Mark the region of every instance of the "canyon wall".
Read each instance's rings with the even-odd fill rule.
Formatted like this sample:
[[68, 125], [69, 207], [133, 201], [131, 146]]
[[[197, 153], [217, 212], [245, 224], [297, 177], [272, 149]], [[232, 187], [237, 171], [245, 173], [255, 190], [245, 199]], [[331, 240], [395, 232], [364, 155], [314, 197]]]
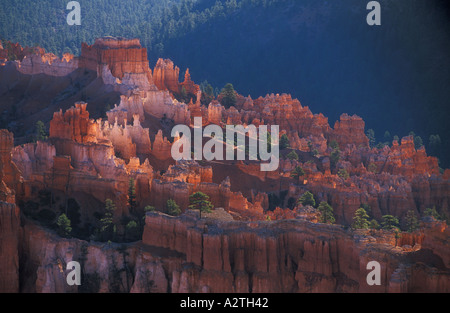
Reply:
[[[367, 233], [350, 233], [337, 226], [310, 223], [298, 220], [253, 223], [219, 220], [212, 218], [198, 220], [198, 213], [190, 211], [177, 219], [160, 213], [147, 213], [143, 241], [130, 244], [103, 244], [75, 239], [64, 239], [28, 221], [24, 223], [21, 255], [24, 259], [21, 269], [22, 284], [21, 291], [30, 292], [255, 292], [449, 292], [447, 283], [449, 278], [448, 259], [434, 242], [436, 237], [448, 240], [448, 229], [438, 225], [430, 225], [424, 233], [409, 235], [395, 243], [394, 234], [385, 233], [374, 237]], [[67, 275], [66, 264], [73, 260], [79, 261], [82, 267], [82, 286], [68, 286], [64, 280]], [[366, 267], [371, 260], [381, 264], [381, 286], [369, 286], [365, 280], [370, 271]], [[412, 250], [409, 244], [415, 245]]]
[[100, 78], [102, 75], [102, 66], [106, 64], [113, 76], [121, 80], [123, 79], [126, 73], [145, 74], [149, 82], [152, 83], [152, 73], [149, 67], [146, 48], [142, 48], [138, 39], [130, 39], [111, 37], [101, 37], [103, 38], [98, 38], [92, 46], [82, 43], [80, 62], [80, 67], [89, 69], [97, 72]]
[[5, 130], [0, 130], [0, 293], [19, 292], [19, 255], [20, 213], [19, 209], [16, 205], [15, 192], [16, 182], [17, 169], [11, 162], [11, 152], [13, 145], [13, 134]]
[[[184, 216], [176, 218], [160, 214], [147, 214], [143, 240], [144, 244], [170, 249], [186, 255], [186, 262], [194, 264], [173, 274], [172, 291], [177, 292], [356, 292], [380, 292], [399, 291], [398, 273], [407, 267], [411, 276], [402, 282], [403, 292], [408, 291], [445, 292], [448, 288], [446, 282], [449, 277], [448, 269], [440, 267], [434, 270], [430, 268], [420, 269], [410, 265], [417, 258], [426, 257], [416, 252], [408, 252], [407, 247], [385, 246], [383, 237], [378, 240], [368, 235], [352, 235], [339, 227], [320, 224], [314, 224], [297, 220], [286, 220], [278, 222], [230, 222], [199, 219], [194, 212], [189, 212]], [[367, 286], [366, 277], [369, 272], [366, 268], [367, 263], [374, 260], [380, 262], [383, 277], [381, 286]], [[426, 273], [434, 273], [420, 286], [415, 283], [415, 279]], [[441, 234], [437, 228], [433, 227], [423, 235], [428, 239], [434, 238], [436, 231]], [[443, 237], [448, 239], [448, 229]]]
[[19, 209], [14, 203], [10, 203], [0, 200], [0, 278], [0, 292], [2, 293], [19, 292], [19, 250], [20, 218]]

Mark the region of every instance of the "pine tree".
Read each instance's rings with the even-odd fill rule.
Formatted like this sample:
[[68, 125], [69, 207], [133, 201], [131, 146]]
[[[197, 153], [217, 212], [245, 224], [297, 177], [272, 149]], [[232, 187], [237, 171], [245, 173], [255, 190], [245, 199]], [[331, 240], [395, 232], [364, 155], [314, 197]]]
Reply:
[[376, 144], [376, 140], [375, 133], [373, 129], [368, 129], [366, 133], [367, 138], [369, 139], [369, 143], [370, 147], [374, 147]]
[[205, 80], [204, 82], [200, 84], [200, 88], [202, 92], [202, 95], [201, 102], [203, 105], [207, 105], [213, 101], [215, 97], [214, 92], [214, 88]]
[[297, 153], [294, 150], [292, 151], [288, 154], [287, 155], [286, 157], [291, 160], [299, 160], [299, 157]]
[[181, 88], [180, 95], [180, 100], [182, 100], [182, 101], [187, 103], [188, 101], [187, 102], [188, 98], [188, 95], [185, 87], [184, 86]]
[[45, 126], [43, 122], [39, 120], [36, 124], [35, 129], [35, 141], [44, 141], [48, 139], [48, 137], [46, 131]]
[[423, 145], [423, 141], [421, 137], [420, 136], [416, 136], [415, 135], [414, 140], [415, 149], [418, 149], [422, 147]]
[[280, 144], [280, 150], [286, 149], [286, 148], [290, 147], [290, 144], [288, 136], [285, 134], [283, 134], [280, 139], [279, 146]]
[[382, 216], [382, 221], [381, 223], [382, 229], [387, 230], [398, 230], [399, 228], [398, 229], [399, 222], [397, 218], [391, 215], [386, 215]]
[[113, 218], [116, 207], [114, 203], [111, 199], [107, 199], [105, 202], [105, 213], [103, 217], [100, 221], [100, 228], [98, 232], [98, 237], [99, 241], [105, 241], [114, 240], [115, 238], [116, 231], [116, 227], [113, 222]]
[[438, 152], [442, 142], [439, 135], [430, 135], [429, 139], [429, 143], [428, 145], [430, 152], [434, 155], [436, 155]]
[[333, 150], [330, 155], [330, 165], [331, 169], [334, 169], [336, 166], [340, 158], [340, 150], [338, 149], [334, 150]]
[[157, 209], [153, 206], [148, 205], [144, 207], [144, 212], [155, 212], [156, 210]]
[[378, 220], [372, 219], [369, 224], [369, 228], [372, 229], [376, 230], [380, 228], [380, 226], [378, 222], [376, 221]]
[[416, 215], [414, 211], [413, 210], [409, 210], [405, 218], [406, 222], [406, 230], [409, 232], [413, 232], [419, 228], [420, 224]]
[[345, 180], [347, 180], [350, 176], [348, 172], [344, 169], [340, 169], [337, 174], [338, 174], [339, 177]]
[[139, 228], [137, 223], [136, 222], [132, 220], [133, 221], [128, 222], [125, 228], [125, 239], [128, 241], [135, 241], [140, 240], [140, 237], [141, 233], [139, 232]]
[[333, 213], [333, 209], [327, 202], [323, 201], [319, 204], [318, 209], [321, 213], [321, 219], [320, 217], [321, 223], [333, 224], [335, 221], [335, 219]]
[[354, 223], [353, 221], [352, 228], [355, 229], [368, 229], [370, 225], [368, 221], [369, 216], [366, 211], [362, 208], [358, 208], [360, 209], [356, 210], [355, 215], [353, 219]]
[[336, 140], [332, 140], [331, 142], [330, 140], [329, 147], [332, 148], [334, 150], [339, 150], [339, 145]]
[[62, 237], [69, 237], [72, 230], [71, 226], [71, 222], [67, 216], [63, 212], [58, 218], [56, 222], [57, 226], [57, 230], [58, 234]]
[[173, 199], [169, 199], [166, 204], [167, 206], [167, 210], [168, 214], [173, 216], [177, 216], [181, 214], [181, 210], [178, 205]]
[[229, 83], [225, 85], [220, 94], [221, 98], [221, 103], [225, 108], [229, 108], [236, 105], [236, 93], [232, 84], [230, 83]]
[[314, 197], [312, 193], [308, 191], [307, 191], [298, 199], [297, 203], [301, 203], [304, 206], [310, 206], [315, 207], [316, 203]]
[[128, 196], [128, 205], [129, 203], [130, 212], [134, 212], [134, 211], [136, 208], [136, 191], [135, 180], [132, 178], [131, 177], [129, 181]]
[[301, 168], [303, 167], [297, 166], [292, 172], [290, 176], [293, 178], [297, 179], [298, 182], [301, 179], [299, 178], [305, 175], [305, 174], [304, 170]]
[[431, 208], [426, 208], [424, 212], [425, 217], [426, 216], [430, 216], [437, 220], [440, 220], [441, 218], [435, 207]]
[[189, 196], [189, 200], [190, 206], [189, 204], [189, 209], [195, 210], [199, 210], [200, 212], [208, 213], [212, 212], [213, 206], [209, 200], [209, 196], [201, 192], [195, 192]]
[[368, 166], [368, 171], [373, 173], [376, 174], [378, 170], [377, 165], [373, 163], [370, 163]]

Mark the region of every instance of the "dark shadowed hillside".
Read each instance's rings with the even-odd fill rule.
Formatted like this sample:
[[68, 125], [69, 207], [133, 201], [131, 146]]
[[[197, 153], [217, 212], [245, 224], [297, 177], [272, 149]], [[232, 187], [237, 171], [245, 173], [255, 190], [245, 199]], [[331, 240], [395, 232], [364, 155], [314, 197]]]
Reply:
[[361, 1], [281, 1], [270, 6], [246, 7], [200, 26], [186, 35], [169, 40], [165, 47], [166, 52], [176, 63], [189, 68], [195, 80], [201, 81], [205, 79], [221, 88], [226, 82], [232, 82], [237, 90], [244, 95], [250, 94], [255, 97], [269, 93], [291, 93], [315, 112], [326, 112], [332, 125], [342, 112], [356, 113], [365, 119], [367, 128], [374, 129], [378, 141], [383, 141], [386, 129], [393, 135], [403, 136], [414, 130], [427, 145], [430, 134], [439, 134], [445, 147], [438, 152], [443, 162], [449, 162], [446, 157], [449, 147], [446, 139], [450, 131], [447, 121], [450, 92], [448, 85], [450, 81], [449, 63], [450, 47], [449, 42], [448, 11], [436, 1], [380, 1], [382, 8], [382, 27], [369, 27], [366, 23], [367, 10]]

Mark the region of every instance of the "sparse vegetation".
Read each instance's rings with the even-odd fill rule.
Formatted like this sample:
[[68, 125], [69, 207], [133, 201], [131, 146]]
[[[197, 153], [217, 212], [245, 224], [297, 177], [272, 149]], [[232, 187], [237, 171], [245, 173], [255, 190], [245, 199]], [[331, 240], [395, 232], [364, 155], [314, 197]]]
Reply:
[[370, 147], [374, 147], [376, 144], [376, 140], [375, 133], [373, 129], [368, 129], [366, 133], [367, 138], [369, 139], [369, 143]]
[[114, 203], [111, 199], [107, 199], [105, 203], [105, 212], [103, 216], [100, 221], [100, 227], [97, 231], [96, 238], [99, 241], [105, 242], [110, 241], [114, 241], [116, 238], [117, 228], [113, 221], [114, 214], [116, 207]]
[[356, 210], [353, 220], [352, 228], [355, 229], [367, 229], [371, 226], [368, 220], [369, 219], [369, 215], [367, 213], [364, 208], [358, 208], [360, 209]]
[[142, 232], [139, 229], [139, 228], [138, 224], [134, 221], [133, 220], [129, 222], [128, 222], [125, 228], [125, 240], [128, 241], [136, 241], [141, 239]]
[[297, 179], [297, 181], [299, 181], [301, 177], [305, 175], [305, 173], [302, 167], [300, 166], [296, 166], [296, 167], [291, 173], [291, 177]]
[[336, 167], [337, 164], [340, 159], [340, 150], [336, 149], [337, 150], [333, 150], [330, 155], [330, 166], [332, 170]]
[[375, 230], [376, 230], [380, 229], [380, 225], [377, 220], [373, 219], [372, 219], [369, 224], [369, 228]]
[[320, 221], [322, 223], [331, 224], [335, 223], [335, 218], [333, 214], [333, 208], [327, 202], [323, 201], [322, 201], [317, 208], [321, 214]]
[[57, 229], [58, 234], [62, 237], [69, 237], [72, 231], [71, 222], [67, 216], [63, 212], [58, 218], [56, 222], [58, 228]]
[[214, 100], [215, 98], [214, 88], [206, 80], [200, 84], [200, 90], [202, 91], [201, 104], [206, 106]]
[[340, 169], [337, 174], [339, 177], [345, 180], [347, 180], [350, 176], [348, 172], [346, 172], [348, 171], [344, 169]]
[[382, 215], [382, 220], [381, 225], [382, 229], [387, 230], [394, 230], [398, 231], [399, 229], [399, 219], [391, 215], [384, 215], [383, 217]]
[[167, 211], [168, 214], [173, 216], [177, 216], [181, 214], [181, 210], [177, 203], [172, 199], [170, 199], [166, 201]]
[[440, 220], [441, 218], [435, 207], [431, 208], [426, 208], [424, 212], [425, 217], [426, 216], [430, 216], [436, 219], [436, 220]]
[[370, 163], [368, 166], [368, 171], [372, 173], [376, 174], [378, 169], [377, 170], [377, 165], [373, 163]]
[[419, 228], [420, 224], [417, 217], [416, 212], [415, 214], [414, 210], [409, 210], [407, 213], [406, 218], [405, 216], [406, 231], [411, 232], [413, 232]]
[[314, 197], [312, 193], [308, 191], [307, 191], [298, 199], [297, 203], [299, 203], [305, 206], [309, 205], [310, 206], [315, 207], [316, 203]]
[[156, 210], [157, 209], [153, 206], [148, 205], [144, 207], [144, 212], [155, 212]]
[[35, 141], [44, 141], [48, 139], [48, 136], [45, 125], [42, 121], [38, 121], [36, 124], [35, 129]]
[[287, 155], [286, 157], [290, 160], [299, 160], [299, 157], [297, 153], [294, 150], [292, 151], [288, 154]]
[[290, 144], [288, 136], [285, 134], [283, 134], [280, 138], [279, 144], [280, 148], [280, 150], [282, 150], [290, 147]]
[[209, 196], [201, 192], [197, 192], [191, 195], [190, 194], [189, 200], [190, 206], [189, 204], [189, 209], [195, 210], [199, 210], [202, 213], [208, 213], [212, 212], [213, 206], [211, 202], [209, 200]]
[[134, 212], [136, 209], [136, 189], [135, 182], [134, 178], [130, 178], [129, 182], [128, 195], [128, 203], [130, 210], [130, 212]]
[[339, 150], [339, 145], [337, 141], [335, 140], [333, 140], [329, 142], [329, 147], [333, 149], [334, 150]]
[[230, 83], [229, 83], [225, 85], [221, 92], [219, 96], [221, 99], [221, 103], [225, 108], [229, 108], [236, 105], [236, 93], [232, 84]]

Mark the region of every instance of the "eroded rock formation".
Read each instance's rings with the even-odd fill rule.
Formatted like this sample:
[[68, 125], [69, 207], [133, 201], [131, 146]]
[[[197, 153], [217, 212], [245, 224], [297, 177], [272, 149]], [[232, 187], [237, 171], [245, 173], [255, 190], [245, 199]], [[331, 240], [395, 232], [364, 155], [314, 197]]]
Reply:
[[[179, 252], [186, 257], [185, 262], [197, 265], [173, 272], [172, 291], [177, 292], [332, 292], [357, 292], [424, 291], [431, 292], [449, 290], [445, 282], [449, 276], [448, 272], [437, 269], [432, 278], [425, 280], [423, 285], [416, 284], [414, 278], [430, 274], [433, 270], [429, 268], [421, 268], [416, 262], [422, 257], [420, 253], [408, 251], [400, 247], [392, 250], [384, 245], [386, 233], [374, 238], [366, 235], [353, 237], [338, 227], [314, 224], [297, 220], [285, 220], [273, 223], [269, 222], [250, 223], [200, 220], [193, 212], [179, 218], [175, 218], [159, 214], [147, 214], [143, 240], [144, 244], [168, 249]], [[382, 265], [383, 281], [381, 286], [368, 286], [365, 280], [367, 275], [366, 265], [371, 260], [378, 260]], [[398, 274], [406, 268], [410, 276], [403, 281], [399, 290]], [[432, 227], [423, 237], [431, 240], [439, 227]]]
[[19, 292], [19, 244], [20, 222], [19, 208], [15, 205], [15, 188], [17, 183], [16, 178], [17, 169], [11, 162], [11, 150], [13, 146], [13, 134], [5, 130], [0, 130], [0, 292], [4, 293], [15, 292]]
[[[148, 64], [147, 53], [137, 39], [107, 37], [98, 39], [92, 46], [83, 44], [80, 59], [67, 54], [60, 59], [40, 49], [30, 51], [14, 44], [6, 50], [0, 47], [0, 58], [7, 59], [9, 53], [15, 53], [19, 59], [14, 63], [22, 73], [64, 76], [79, 68], [94, 71], [106, 86], [120, 93], [120, 101], [100, 119], [91, 119], [86, 102], [78, 102], [71, 108], [54, 112], [48, 140], [14, 146], [13, 133], [0, 129], [0, 291], [63, 292], [90, 291], [111, 292], [373, 292], [449, 291], [449, 231], [446, 222], [425, 219], [415, 233], [399, 233], [371, 230], [353, 231], [342, 228], [352, 224], [356, 210], [362, 206], [370, 207], [371, 218], [379, 221], [388, 214], [398, 217], [403, 224], [409, 210], [423, 217], [426, 209], [435, 207], [443, 217], [450, 216], [450, 171], [440, 172], [437, 159], [427, 155], [424, 148], [415, 149], [413, 137], [408, 137], [381, 148], [369, 148], [363, 118], [345, 114], [331, 127], [324, 114], [316, 114], [288, 94], [272, 94], [254, 99], [237, 94], [236, 105], [225, 109], [220, 98], [202, 106], [200, 87], [193, 82], [187, 69], [183, 82], [179, 83], [179, 69], [169, 60], [158, 60], [152, 74]], [[179, 218], [156, 212], [147, 214], [142, 242], [129, 244], [124, 249], [115, 244], [107, 246], [77, 239], [64, 239], [25, 218], [21, 227], [19, 207], [42, 196], [39, 192], [50, 192], [52, 210], [54, 195], [76, 199], [83, 220], [89, 222], [103, 211], [106, 198], [116, 203], [115, 221], [130, 215], [129, 193], [130, 181], [135, 181], [136, 203], [133, 209], [141, 210], [150, 205], [166, 213], [167, 199], [175, 200], [183, 213]], [[279, 168], [271, 172], [260, 172], [260, 161], [174, 161], [171, 156], [172, 144], [180, 137], [170, 138], [170, 127], [177, 124], [191, 126], [194, 117], [202, 117], [203, 125], [279, 125], [280, 133], [288, 136], [290, 147], [282, 153]], [[338, 225], [321, 225], [318, 209], [297, 203], [297, 199], [306, 191], [312, 192], [317, 203], [325, 201], [331, 205]], [[74, 258], [82, 261], [88, 285], [78, 288], [65, 285], [65, 264]], [[189, 196], [198, 191], [206, 193], [215, 209], [211, 214], [189, 211]], [[366, 284], [367, 262], [377, 259], [382, 265], [383, 285], [373, 288]], [[198, 98], [187, 103], [176, 100], [185, 92]], [[295, 178], [290, 175], [299, 165], [305, 174]], [[299, 158], [287, 158], [289, 150], [295, 151]]]
[[90, 46], [84, 43], [82, 44], [80, 61], [80, 67], [86, 68], [97, 72], [100, 77], [102, 76], [103, 67], [107, 66], [113, 76], [121, 80], [125, 77], [126, 73], [141, 74], [145, 74], [149, 82], [152, 82], [152, 73], [149, 67], [147, 55], [147, 50], [141, 46], [139, 39], [129, 39], [113, 37], [104, 37], [96, 40], [94, 44]]

